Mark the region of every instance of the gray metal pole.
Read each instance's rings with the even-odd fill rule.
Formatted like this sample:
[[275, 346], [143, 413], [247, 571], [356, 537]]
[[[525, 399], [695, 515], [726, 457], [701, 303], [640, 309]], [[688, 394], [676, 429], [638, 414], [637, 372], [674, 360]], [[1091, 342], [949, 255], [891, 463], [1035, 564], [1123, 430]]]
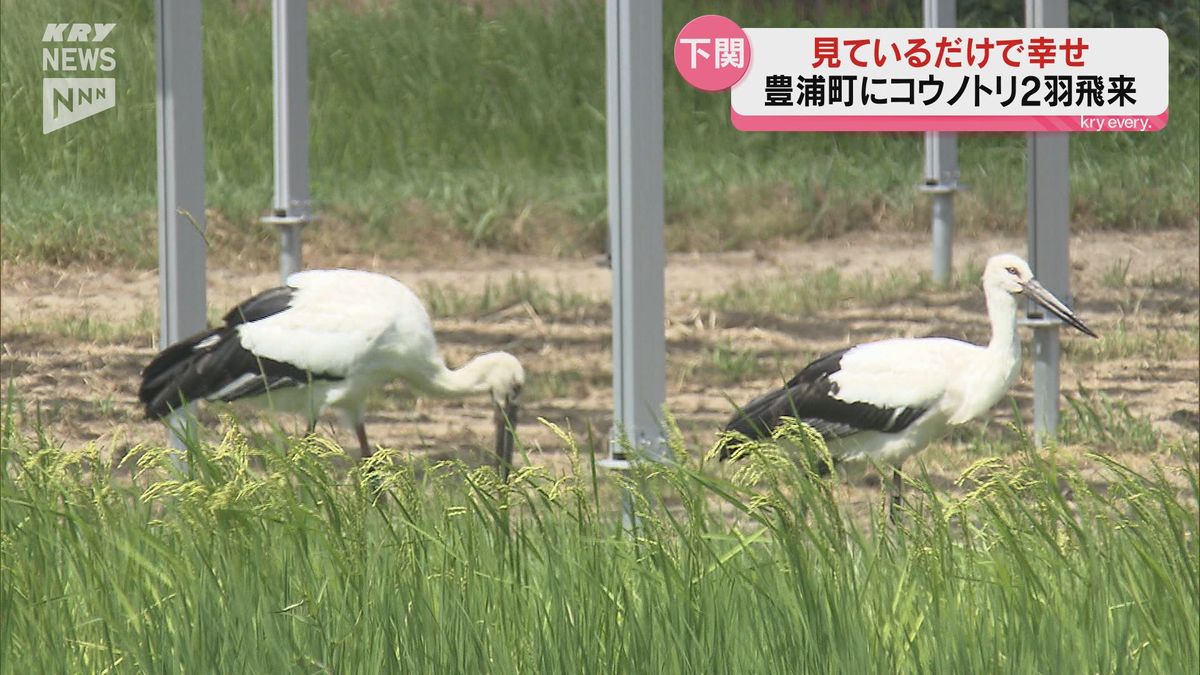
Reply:
[[[944, 285], [950, 282], [953, 267], [952, 248], [954, 217], [954, 194], [958, 187], [957, 134], [950, 132], [925, 132], [925, 159], [923, 192], [929, 193], [932, 198], [932, 278], [935, 283]], [[956, 26], [956, 13], [955, 0], [923, 0], [924, 24], [925, 28], [950, 28]]]
[[[206, 292], [205, 193], [202, 78], [201, 3], [156, 0], [157, 146], [159, 228], [160, 337], [163, 347], [206, 328]], [[176, 433], [172, 433], [174, 447], [183, 447]], [[182, 420], [177, 417], [170, 426], [175, 429]]]
[[628, 467], [627, 444], [649, 459], [663, 459], [666, 451], [659, 415], [665, 398], [664, 236], [663, 231], [663, 68], [661, 0], [608, 0], [606, 25], [609, 218], [613, 282], [613, 360], [614, 414], [610, 456], [605, 465], [615, 468]]
[[272, 214], [262, 221], [279, 226], [281, 235], [280, 270], [283, 279], [302, 268], [301, 231], [304, 225], [311, 220], [311, 201], [309, 191], [309, 164], [306, 0], [273, 0], [272, 39], [273, 48], [275, 193]]
[[[1067, 133], [1030, 133], [1027, 140], [1028, 212], [1028, 256], [1033, 271], [1046, 288], [1070, 305], [1069, 282], [1069, 226], [1070, 216], [1069, 173], [1069, 137]], [[1038, 444], [1055, 436], [1059, 420], [1060, 368], [1060, 323], [1057, 318], [1047, 315], [1036, 304], [1028, 303], [1025, 323], [1034, 327], [1034, 431]], [[1030, 27], [1068, 27], [1067, 0], [1026, 0], [1026, 24]]]

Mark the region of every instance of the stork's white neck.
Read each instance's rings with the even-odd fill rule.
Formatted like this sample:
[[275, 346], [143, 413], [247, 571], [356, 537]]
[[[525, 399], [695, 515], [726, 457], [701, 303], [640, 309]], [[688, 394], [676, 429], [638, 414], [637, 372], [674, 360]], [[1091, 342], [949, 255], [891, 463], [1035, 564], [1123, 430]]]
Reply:
[[961, 424], [976, 417], [991, 408], [1009, 388], [1019, 372], [1021, 348], [1017, 333], [1017, 299], [1003, 289], [985, 286], [988, 313], [992, 331], [992, 336], [984, 352], [963, 372], [959, 381], [963, 389], [958, 397], [950, 397], [950, 424]]
[[1015, 362], [1019, 361], [1020, 355], [1020, 343], [1017, 331], [1017, 300], [1013, 295], [1000, 288], [988, 286], [985, 291], [988, 313], [992, 331], [992, 335], [988, 347], [989, 351], [1010, 355]]
[[422, 386], [428, 393], [438, 396], [453, 398], [489, 391], [488, 375], [492, 365], [485, 360], [477, 356], [459, 369], [450, 369], [439, 359], [436, 365], [436, 369]]

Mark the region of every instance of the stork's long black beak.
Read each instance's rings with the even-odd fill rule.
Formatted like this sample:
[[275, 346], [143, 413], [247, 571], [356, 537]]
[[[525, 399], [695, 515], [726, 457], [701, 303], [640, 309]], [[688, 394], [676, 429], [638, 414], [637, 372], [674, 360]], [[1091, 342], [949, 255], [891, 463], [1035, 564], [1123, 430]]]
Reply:
[[1025, 294], [1037, 303], [1074, 328], [1091, 337], [1098, 338], [1099, 336], [1082, 322], [1070, 309], [1035, 279], [1032, 279], [1022, 285]]
[[513, 456], [516, 443], [516, 431], [518, 419], [519, 405], [515, 400], [508, 400], [502, 405], [496, 405], [494, 414], [495, 426], [495, 452], [501, 478], [506, 480], [512, 465]]

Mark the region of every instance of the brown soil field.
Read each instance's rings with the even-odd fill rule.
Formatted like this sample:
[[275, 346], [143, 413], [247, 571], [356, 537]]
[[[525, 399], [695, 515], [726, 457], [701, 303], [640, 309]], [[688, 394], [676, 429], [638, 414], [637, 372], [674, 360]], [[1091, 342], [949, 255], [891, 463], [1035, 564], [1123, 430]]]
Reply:
[[[928, 240], [911, 235], [860, 234], [840, 239], [792, 245], [769, 251], [671, 255], [666, 269], [668, 365], [667, 405], [697, 453], [706, 450], [736, 403], [774, 386], [819, 353], [874, 339], [941, 334], [982, 343], [988, 339], [983, 297], [976, 279], [957, 283], [952, 289], [819, 299], [802, 314], [780, 315], [712, 300], [733, 285], [754, 289], [804, 285], [830, 270], [859, 285], [915, 276], [929, 265]], [[363, 256], [322, 257], [320, 250], [306, 250], [309, 267], [354, 267], [392, 274], [426, 297], [459, 298], [461, 308], [436, 312], [434, 323], [448, 363], [458, 366], [477, 352], [504, 348], [521, 358], [529, 374], [519, 430], [526, 453], [518, 462], [560, 463], [563, 443], [538, 420], [545, 418], [586, 437], [604, 438], [611, 420], [610, 271], [593, 260], [568, 260], [466, 252], [450, 260], [384, 260]], [[4, 268], [0, 297], [0, 367], [6, 404], [12, 403], [27, 430], [37, 415], [50, 436], [67, 448], [93, 442], [120, 454], [141, 443], [162, 443], [166, 433], [159, 423], [144, 420], [135, 397], [140, 371], [157, 350], [157, 272], [77, 267], [65, 270], [11, 265]], [[1200, 358], [1196, 347], [1200, 328], [1200, 231], [1173, 231], [1151, 234], [1089, 233], [1072, 238], [1072, 292], [1077, 313], [1103, 337], [1099, 342], [1064, 331], [1063, 392], [1074, 396], [1086, 391], [1128, 407], [1134, 417], [1148, 420], [1173, 449], [1157, 457], [1116, 447], [1102, 449], [1135, 467], [1149, 461], [1194, 462], [1200, 425]], [[373, 443], [427, 457], [487, 461], [492, 426], [490, 407], [482, 400], [446, 401], [415, 398], [396, 383], [376, 397], [366, 424]], [[210, 319], [241, 299], [278, 283], [273, 271], [240, 271], [229, 266], [210, 269]], [[962, 454], [962, 434], [933, 446], [918, 459], [935, 483], [948, 486], [975, 459]], [[978, 271], [991, 253], [1026, 250], [1021, 238], [999, 237], [955, 242], [956, 269]], [[557, 300], [544, 303], [480, 299], [515, 278]], [[1023, 329], [1026, 345], [1025, 371], [1011, 393], [1026, 421], [1030, 415], [1029, 330]], [[990, 419], [972, 423], [972, 433], [1004, 433], [1013, 406], [1002, 402]], [[321, 430], [353, 448], [353, 434], [330, 421]], [[202, 417], [217, 440], [221, 424], [211, 408]], [[255, 423], [260, 416], [236, 405], [226, 409]], [[300, 432], [302, 422], [288, 419], [283, 428]], [[1063, 449], [1080, 457], [1088, 448]]]

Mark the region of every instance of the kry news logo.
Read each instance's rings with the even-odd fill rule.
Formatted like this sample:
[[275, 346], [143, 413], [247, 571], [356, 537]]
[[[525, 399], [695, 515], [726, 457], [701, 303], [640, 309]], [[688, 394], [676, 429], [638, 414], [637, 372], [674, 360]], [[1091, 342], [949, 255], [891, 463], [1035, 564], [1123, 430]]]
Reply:
[[[116, 89], [114, 77], [43, 77], [43, 134], [47, 134], [115, 106]], [[66, 73], [71, 72], [94, 73], [104, 72], [110, 73], [116, 69], [115, 49], [111, 47], [79, 46], [61, 46], [54, 44], [42, 48], [42, 72]], [[42, 43], [86, 43], [92, 45], [102, 43], [115, 27], [115, 23], [80, 24], [75, 23], [48, 23], [42, 38]]]

